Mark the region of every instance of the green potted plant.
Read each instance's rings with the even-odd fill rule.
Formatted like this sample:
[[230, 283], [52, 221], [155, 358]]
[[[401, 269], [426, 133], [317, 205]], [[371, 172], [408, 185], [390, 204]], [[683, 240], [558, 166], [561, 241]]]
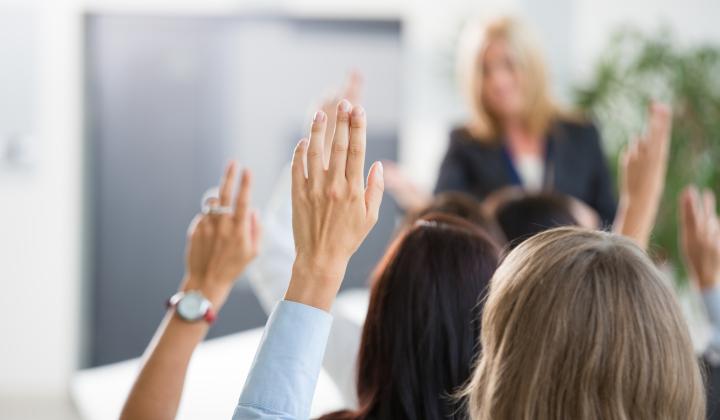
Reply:
[[720, 190], [720, 47], [707, 45], [681, 45], [668, 29], [649, 34], [628, 28], [621, 28], [611, 38], [609, 43], [600, 56], [590, 80], [574, 89], [575, 105], [595, 118], [601, 128], [607, 153], [615, 166], [623, 146], [642, 130], [648, 102], [654, 98], [672, 104], [674, 114], [671, 150], [666, 187], [653, 237], [653, 253], [668, 262], [679, 272], [676, 278], [683, 284], [682, 262], [678, 246], [677, 199], [683, 187], [689, 183], [711, 188], [718, 194]]

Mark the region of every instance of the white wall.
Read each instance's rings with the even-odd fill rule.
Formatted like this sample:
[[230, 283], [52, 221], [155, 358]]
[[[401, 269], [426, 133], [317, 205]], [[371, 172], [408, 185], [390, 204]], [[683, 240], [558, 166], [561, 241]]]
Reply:
[[[150, 10], [215, 13], [236, 10], [247, 2], [228, 0], [194, 1], [186, 0], [44, 1], [2, 0], [0, 12], [19, 7], [36, 8], [39, 25], [37, 112], [36, 132], [40, 147], [35, 167], [27, 171], [0, 170], [0, 340], [0, 395], [59, 393], [64, 391], [69, 375], [76, 365], [80, 348], [80, 325], [83, 217], [82, 209], [81, 72], [80, 51], [81, 13], [85, 6], [98, 10]], [[610, 0], [600, 3], [590, 0], [558, 0], [556, 12], [538, 13], [538, 6], [528, 0], [460, 1], [347, 0], [320, 0], [316, 1], [264, 1], [262, 6], [308, 14], [352, 14], [352, 9], [367, 15], [400, 15], [407, 18], [407, 80], [401, 158], [415, 178], [429, 187], [435, 178], [435, 170], [445, 148], [450, 124], [459, 120], [464, 112], [459, 97], [437, 67], [438, 54], [447, 51], [459, 22], [468, 15], [490, 13], [500, 10], [524, 11], [546, 38], [559, 92], [566, 88], [569, 81], [587, 72], [611, 28], [618, 22], [631, 22], [652, 28], [659, 18], [671, 25], [686, 40], [709, 39], [720, 44], [720, 26], [713, 21], [720, 15], [720, 3], [716, 0], [642, 0], [638, 1]]]
[[79, 69], [78, 59], [77, 16], [51, 9], [50, 2], [40, 11], [33, 2], [18, 2], [0, 4], [0, 11], [17, 13], [18, 9], [36, 19], [38, 30], [37, 68], [37, 72], [35, 93], [34, 126], [33, 133], [41, 146], [34, 158], [35, 164], [28, 168], [18, 169], [3, 168], [0, 172], [0, 279], [2, 286], [0, 296], [0, 335], [2, 341], [0, 363], [0, 394], [50, 394], [64, 391], [68, 375], [75, 365], [77, 350], [80, 265], [80, 168], [81, 158], [78, 105]]

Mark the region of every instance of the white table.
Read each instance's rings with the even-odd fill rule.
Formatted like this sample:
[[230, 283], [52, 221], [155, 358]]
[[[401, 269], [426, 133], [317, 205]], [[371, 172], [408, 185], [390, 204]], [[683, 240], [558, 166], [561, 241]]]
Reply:
[[[220, 338], [209, 340], [201, 344], [195, 353], [190, 365], [177, 419], [230, 419], [262, 335], [262, 329], [258, 328]], [[118, 419], [121, 408], [139, 369], [139, 358], [77, 372], [73, 379], [71, 387], [72, 397], [83, 419], [88, 420]], [[330, 378], [323, 371], [318, 382], [312, 408], [311, 417], [315, 417], [328, 412], [342, 408], [341, 397]]]

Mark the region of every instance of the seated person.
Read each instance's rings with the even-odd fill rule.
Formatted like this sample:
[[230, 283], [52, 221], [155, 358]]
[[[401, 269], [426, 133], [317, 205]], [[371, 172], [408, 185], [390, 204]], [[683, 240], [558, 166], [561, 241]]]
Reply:
[[[614, 231], [633, 238], [643, 247], [647, 245], [664, 187], [670, 129], [670, 116], [669, 109], [659, 104], [653, 104], [650, 109], [650, 125], [647, 134], [632, 144], [620, 159], [621, 174], [620, 193], [621, 198], [615, 222], [613, 226]], [[510, 248], [514, 247], [524, 240], [538, 233], [555, 227], [566, 226], [580, 226], [593, 229], [600, 228], [600, 219], [594, 210], [576, 198], [554, 192], [529, 192], [516, 187], [508, 187], [495, 192], [483, 201], [482, 205], [485, 213], [493, 215], [507, 239]]]
[[467, 194], [459, 192], [447, 192], [435, 195], [430, 201], [428, 205], [418, 211], [409, 213], [405, 219], [405, 225], [410, 226], [417, 220], [423, 218], [428, 214], [439, 213], [456, 216], [468, 221], [481, 228], [495, 239], [498, 244], [505, 243], [506, 239], [494, 217], [487, 215], [481, 204], [473, 197]]
[[712, 329], [710, 341], [702, 358], [702, 363], [706, 373], [707, 418], [714, 420], [720, 419], [720, 221], [716, 212], [715, 195], [707, 189], [701, 194], [695, 186], [688, 186], [680, 197], [680, 241], [690, 279], [701, 293]]
[[[552, 228], [563, 226], [575, 226], [580, 225], [579, 218], [574, 211], [572, 197], [551, 193], [525, 193], [521, 196], [510, 200], [502, 204], [495, 213], [495, 217], [506, 238], [509, 247], [513, 248], [526, 239], [536, 234]], [[597, 224], [585, 227], [592, 228], [597, 228]]]
[[[559, 228], [536, 235], [517, 247], [505, 258], [491, 279], [489, 296], [482, 317], [481, 341], [482, 353], [466, 391], [470, 419], [548, 419], [563, 418], [702, 419], [705, 410], [701, 376], [680, 309], [656, 266], [634, 242], [615, 234], [574, 228]], [[328, 171], [323, 170], [320, 140], [301, 141], [294, 154], [292, 178], [293, 229], [297, 252], [287, 293], [269, 318], [264, 337], [236, 408], [234, 419], [307, 418], [333, 316], [328, 314], [341, 284], [348, 261], [375, 223], [383, 190], [382, 167], [376, 163], [371, 168], [366, 188], [362, 179], [364, 153], [346, 154], [347, 146], [364, 151], [364, 121], [336, 136]]]
[[[290, 184], [285, 177], [288, 171], [282, 174], [264, 214], [265, 230], [266, 234], [261, 252], [256, 262], [249, 271], [249, 280], [264, 309], [269, 313], [282, 298], [287, 288], [295, 255], [295, 247], [292, 236]], [[334, 318], [323, 362], [323, 366], [339, 390], [348, 409], [358, 408], [357, 393], [357, 362], [365, 316], [370, 300], [370, 291], [364, 288], [347, 290], [340, 293], [338, 300], [331, 310]], [[439, 212], [463, 218], [477, 229], [490, 228], [489, 235], [495, 239], [502, 239], [501, 235], [491, 220], [484, 216], [478, 203], [473, 199], [461, 194], [449, 194], [440, 196], [421, 212], [406, 220], [405, 225], [413, 228], [416, 218]], [[330, 115], [323, 111], [328, 125], [325, 130], [325, 134], [335, 125], [330, 122], [338, 114], [335, 108]], [[339, 110], [350, 101], [341, 101], [337, 106]], [[360, 316], [349, 309], [359, 307]], [[324, 136], [325, 143], [332, 142], [332, 137]], [[325, 152], [330, 149], [326, 145]]]
[[459, 402], [448, 398], [467, 381], [478, 349], [479, 329], [474, 321], [480, 315], [489, 279], [497, 266], [499, 250], [485, 233], [467, 221], [438, 213], [425, 216], [401, 234], [391, 246], [376, 271], [371, 284], [370, 300], [359, 346], [356, 374], [358, 409], [346, 410], [322, 416], [320, 420], [351, 419], [435, 419], [464, 418]]

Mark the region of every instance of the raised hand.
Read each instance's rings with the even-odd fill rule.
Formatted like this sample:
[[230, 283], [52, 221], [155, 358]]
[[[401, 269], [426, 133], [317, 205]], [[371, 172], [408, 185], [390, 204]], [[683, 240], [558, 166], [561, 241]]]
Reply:
[[668, 106], [658, 103], [652, 103], [649, 110], [649, 120], [648, 127], [645, 133], [630, 144], [621, 155], [620, 160], [621, 171], [620, 178], [620, 205], [615, 226], [617, 232], [636, 240], [641, 246], [646, 247], [653, 227], [664, 188], [669, 150], [671, 127], [671, 111]]
[[366, 116], [362, 106], [353, 106], [346, 99], [337, 104], [337, 116], [327, 170], [324, 164], [324, 141], [328, 127], [328, 116], [322, 111], [317, 112], [313, 120], [310, 137], [299, 142], [294, 153], [292, 165], [292, 215], [296, 254], [291, 282], [285, 298], [322, 309], [329, 310], [342, 281], [348, 261], [377, 221], [384, 188], [382, 164], [375, 162], [370, 170], [365, 187], [364, 168], [366, 144]]
[[680, 218], [681, 235], [680, 242], [690, 276], [702, 290], [710, 289], [720, 281], [720, 223], [715, 208], [716, 203], [714, 194], [707, 189], [701, 194], [695, 186], [690, 186], [685, 188], [680, 198], [679, 214]]
[[[193, 290], [200, 291], [212, 304], [216, 312], [223, 305], [235, 280], [257, 253], [260, 233], [257, 213], [249, 208], [251, 181], [250, 171], [243, 171], [240, 187], [233, 206], [232, 194], [237, 176], [237, 165], [233, 162], [227, 166], [219, 191], [219, 195], [205, 203], [203, 212], [194, 218], [188, 230], [186, 258], [186, 272], [181, 289], [185, 291]], [[209, 328], [209, 322], [189, 322], [181, 320], [172, 309], [167, 314], [149, 345], [142, 368], [122, 410], [120, 419], [172, 419], [176, 417], [188, 366], [195, 348], [203, 339]]]
[[184, 290], [200, 290], [216, 307], [223, 304], [235, 280], [250, 262], [257, 256], [261, 232], [257, 212], [250, 209], [250, 201], [252, 178], [249, 170], [244, 170], [241, 176], [240, 186], [234, 201], [232, 197], [237, 175], [237, 165], [232, 161], [227, 167], [219, 191], [219, 197], [212, 199], [207, 204], [207, 210], [197, 216], [189, 226], [186, 256], [186, 278], [183, 286]]

